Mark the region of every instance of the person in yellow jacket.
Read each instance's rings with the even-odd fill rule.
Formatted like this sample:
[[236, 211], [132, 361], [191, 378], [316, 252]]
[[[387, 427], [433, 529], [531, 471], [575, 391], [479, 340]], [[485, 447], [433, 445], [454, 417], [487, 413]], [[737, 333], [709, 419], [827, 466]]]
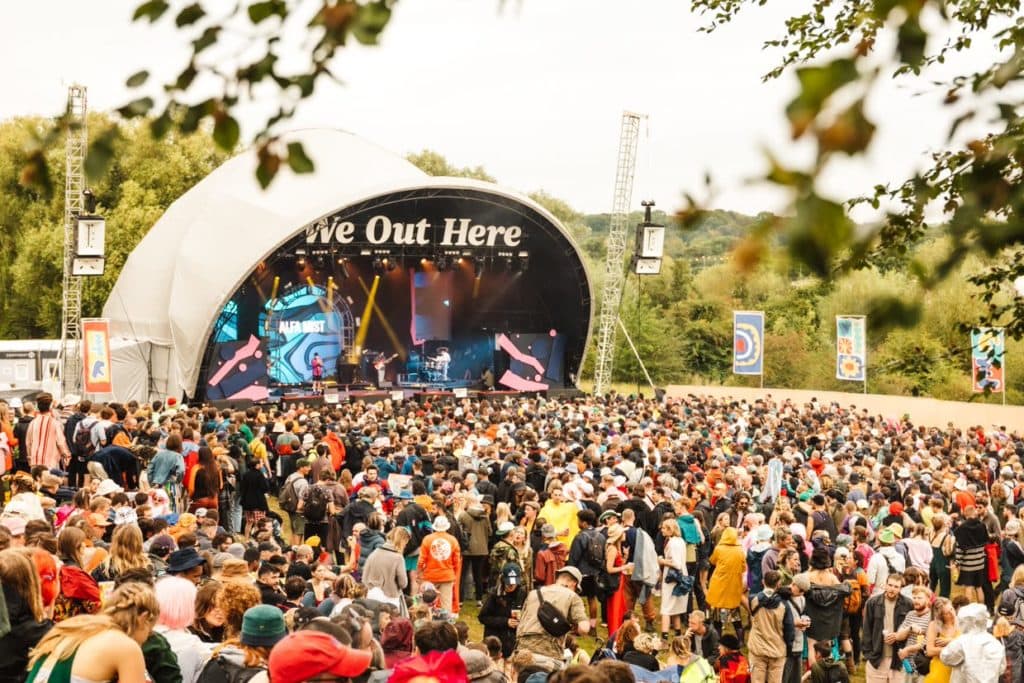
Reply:
[[556, 539], [561, 542], [567, 547], [571, 546], [572, 541], [579, 532], [579, 528], [577, 515], [579, 508], [576, 504], [565, 499], [562, 489], [556, 487], [551, 490], [550, 496], [541, 509], [537, 516], [554, 527], [556, 534]]
[[451, 523], [445, 515], [438, 515], [433, 522], [433, 532], [424, 537], [421, 543], [417, 568], [419, 581], [433, 583], [440, 598], [442, 608], [452, 614], [458, 614], [458, 605], [453, 601], [458, 592], [458, 583], [462, 568], [462, 559], [459, 544], [456, 538], [447, 532], [451, 527]]
[[718, 627], [726, 621], [723, 613], [736, 622], [739, 618], [738, 610], [744, 594], [744, 579], [746, 571], [746, 557], [743, 548], [739, 545], [737, 530], [733, 527], [727, 527], [723, 532], [719, 542], [712, 553], [710, 561], [714, 569], [706, 594], [706, 600], [712, 611], [712, 620]]

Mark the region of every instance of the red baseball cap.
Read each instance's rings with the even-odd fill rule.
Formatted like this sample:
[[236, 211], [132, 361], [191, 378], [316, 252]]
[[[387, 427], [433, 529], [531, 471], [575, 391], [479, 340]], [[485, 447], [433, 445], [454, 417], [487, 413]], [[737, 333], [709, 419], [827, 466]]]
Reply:
[[269, 657], [269, 666], [270, 678], [275, 683], [299, 683], [327, 673], [346, 678], [356, 677], [365, 672], [371, 661], [371, 654], [368, 650], [354, 649], [343, 645], [330, 635], [319, 631], [303, 630], [287, 636], [274, 646]]

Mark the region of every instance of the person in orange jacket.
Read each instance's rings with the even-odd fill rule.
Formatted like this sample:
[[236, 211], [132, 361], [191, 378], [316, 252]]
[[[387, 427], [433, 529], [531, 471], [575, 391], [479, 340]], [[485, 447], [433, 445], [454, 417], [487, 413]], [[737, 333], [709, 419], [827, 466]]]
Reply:
[[458, 607], [454, 602], [454, 596], [458, 595], [458, 583], [462, 568], [462, 559], [459, 544], [456, 538], [447, 532], [451, 527], [451, 523], [445, 515], [438, 515], [433, 522], [433, 532], [423, 538], [417, 568], [420, 581], [433, 583], [440, 597], [442, 609], [456, 615]]

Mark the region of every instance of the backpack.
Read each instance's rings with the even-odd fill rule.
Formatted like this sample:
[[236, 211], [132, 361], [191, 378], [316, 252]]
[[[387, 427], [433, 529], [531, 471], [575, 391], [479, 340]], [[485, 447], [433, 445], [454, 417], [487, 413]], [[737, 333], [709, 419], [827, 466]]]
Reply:
[[572, 627], [562, 612], [551, 603], [547, 602], [544, 598], [540, 586], [536, 590], [539, 602], [538, 619], [543, 629], [551, 636], [557, 638], [561, 638], [568, 634]]
[[70, 449], [80, 462], [86, 462], [97, 451], [91, 440], [91, 427], [85, 427], [82, 420], [76, 428], [73, 439], [72, 447]]
[[855, 615], [861, 612], [863, 605], [863, 594], [861, 585], [856, 575], [852, 578], [847, 578], [843, 580], [851, 586], [851, 591], [850, 595], [846, 597], [843, 604], [845, 613], [851, 615]]
[[747, 553], [748, 581], [748, 587], [751, 594], [759, 593], [763, 588], [763, 571], [762, 560], [770, 548], [766, 548], [762, 550], [749, 549]]
[[266, 670], [261, 667], [245, 667], [234, 663], [223, 657], [216, 657], [209, 660], [202, 670], [196, 683], [245, 683]]
[[302, 515], [308, 520], [317, 522], [323, 520], [327, 512], [330, 499], [330, 495], [324, 487], [315, 485], [309, 487], [304, 497], [304, 506]]
[[296, 481], [301, 478], [301, 474], [295, 472], [286, 482], [278, 500], [278, 504], [281, 509], [293, 514], [297, 511], [298, 501], [298, 495], [296, 489]]
[[605, 551], [606, 539], [597, 529], [589, 529], [582, 533], [586, 545], [585, 556], [587, 563], [600, 572], [605, 570]]

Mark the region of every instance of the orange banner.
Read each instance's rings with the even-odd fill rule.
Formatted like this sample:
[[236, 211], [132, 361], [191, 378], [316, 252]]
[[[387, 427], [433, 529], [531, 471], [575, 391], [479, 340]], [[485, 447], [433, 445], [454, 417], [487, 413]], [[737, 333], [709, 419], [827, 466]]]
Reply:
[[109, 339], [109, 321], [105, 319], [83, 319], [83, 353], [84, 379], [84, 391], [88, 394], [112, 394], [112, 374]]

